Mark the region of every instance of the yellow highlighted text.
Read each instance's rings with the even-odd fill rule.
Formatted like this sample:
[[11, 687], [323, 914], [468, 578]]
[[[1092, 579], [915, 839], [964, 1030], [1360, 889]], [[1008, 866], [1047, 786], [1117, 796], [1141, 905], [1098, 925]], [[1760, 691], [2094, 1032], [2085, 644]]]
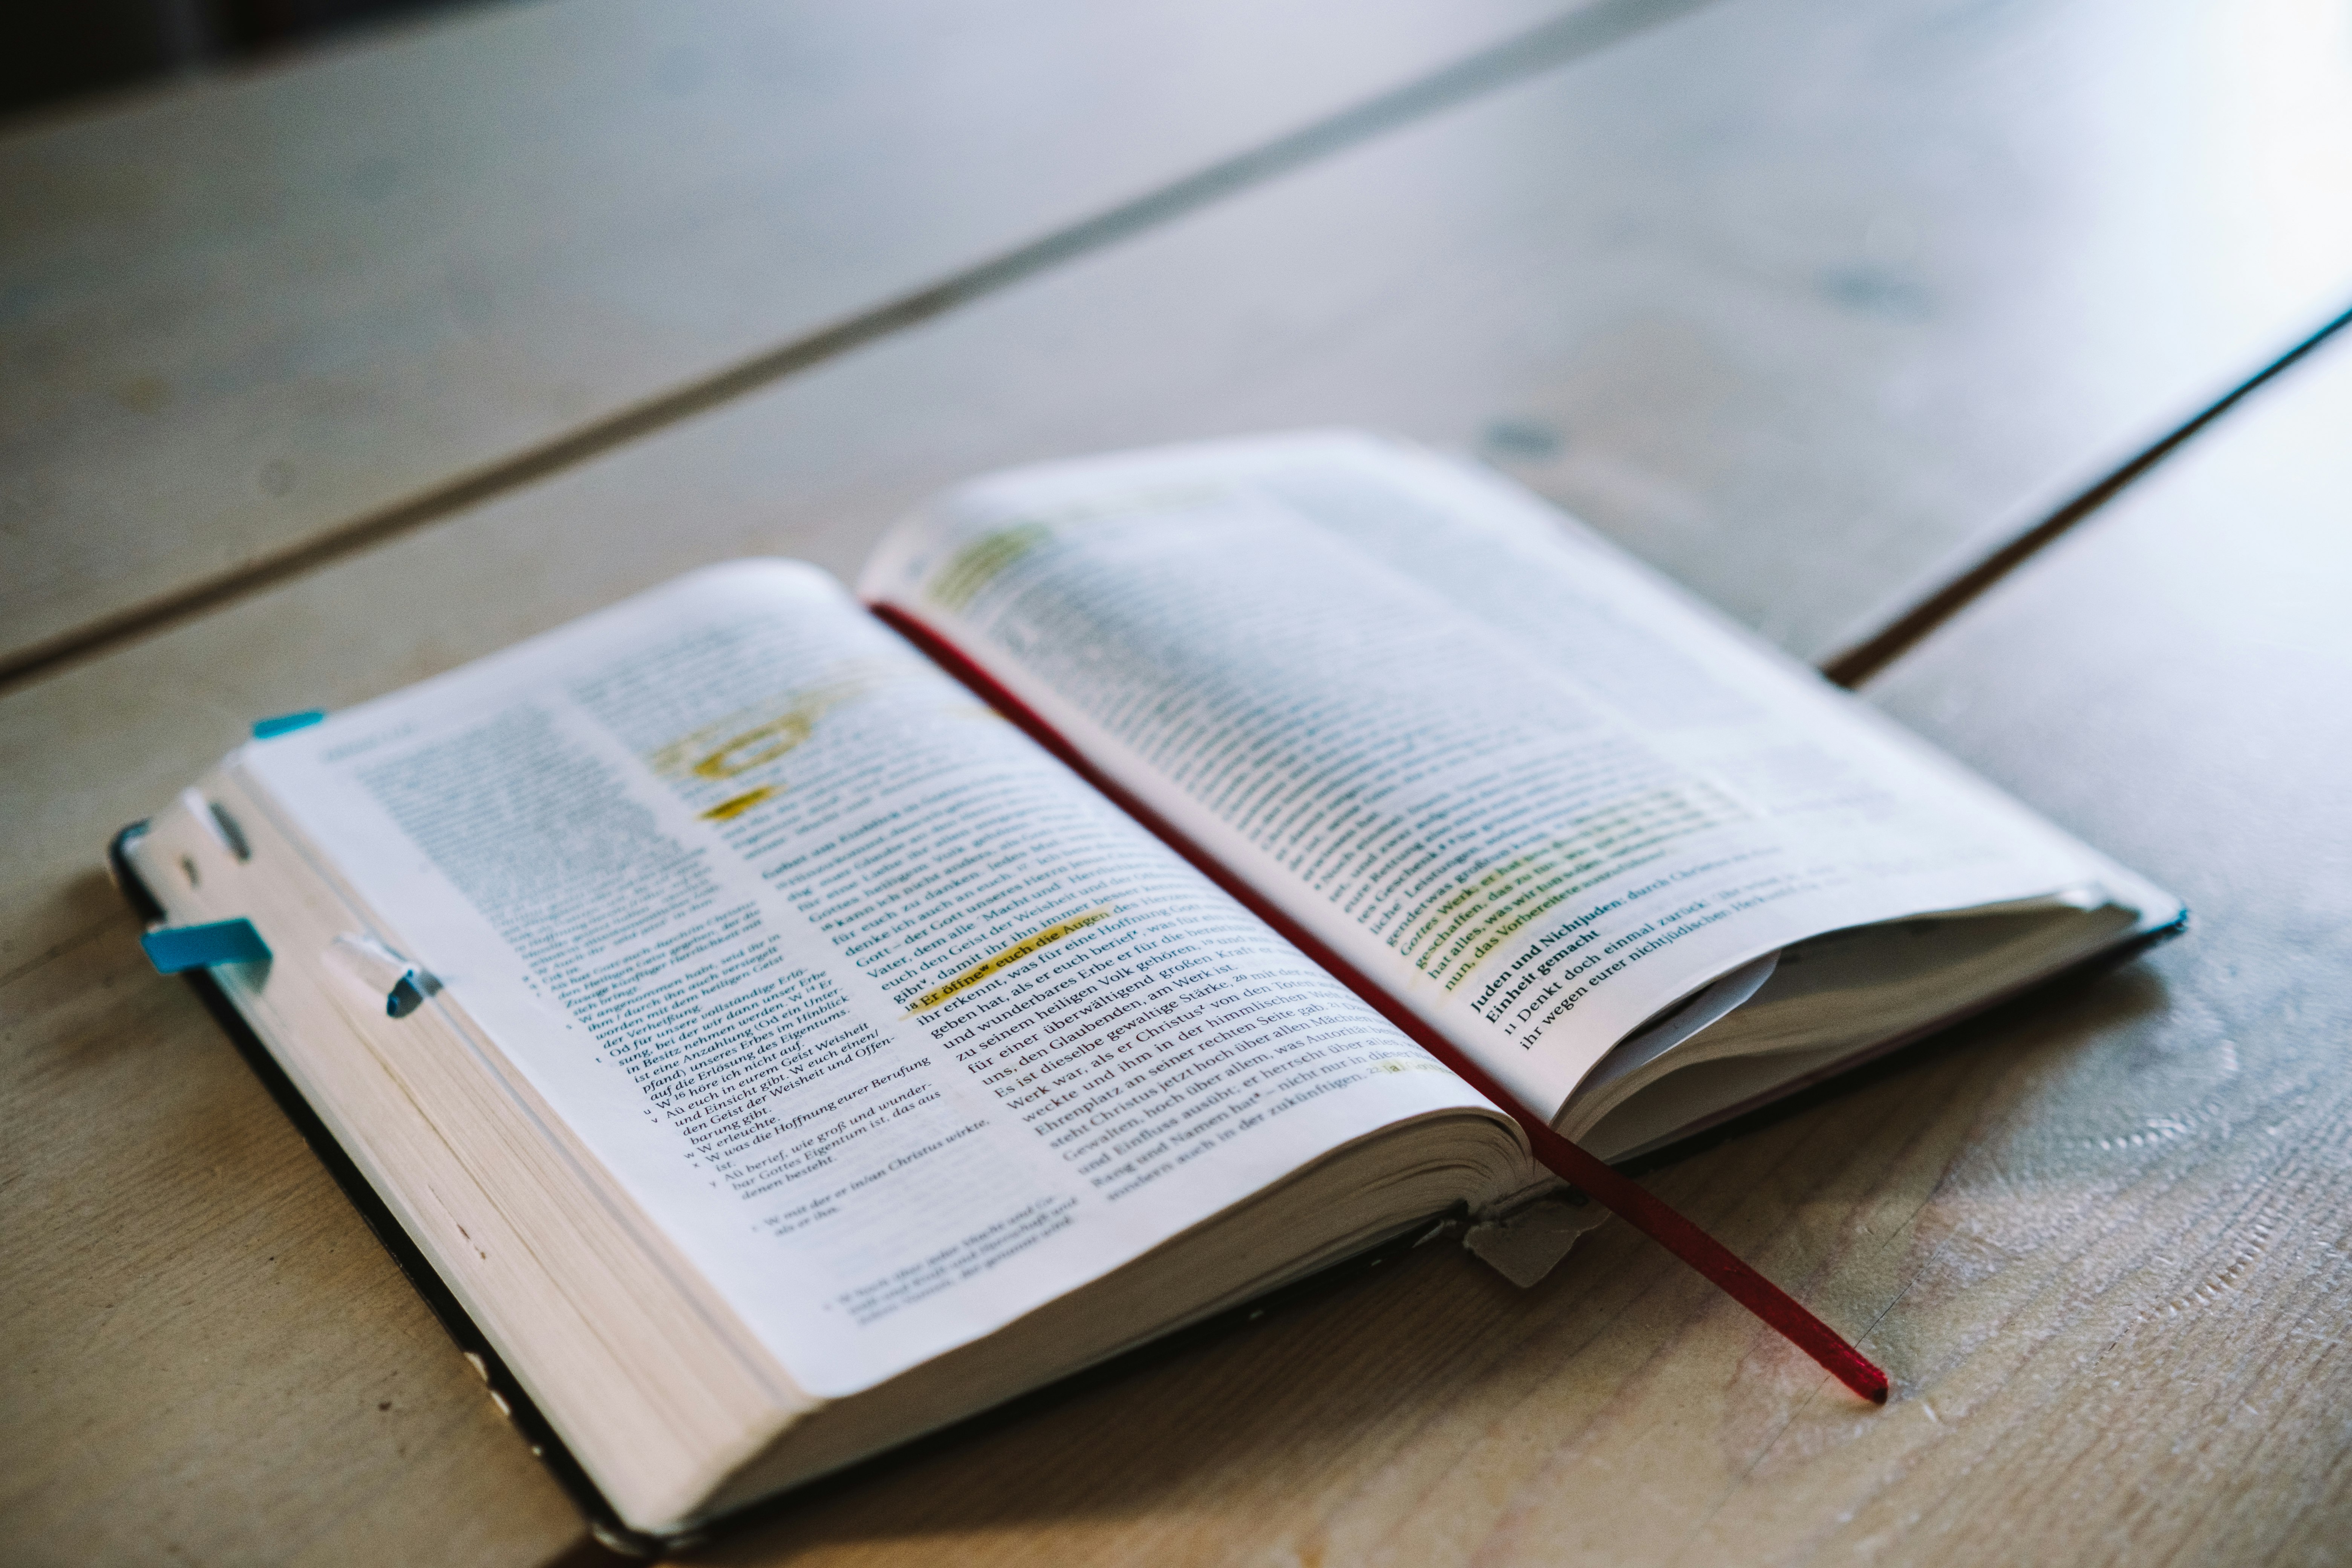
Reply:
[[1114, 911], [1106, 906], [1062, 921], [1024, 937], [1001, 952], [947, 980], [938, 987], [917, 998], [909, 1010], [909, 1016], [929, 1011], [1001, 972], [1013, 967], [1041, 950], [1109, 916]]
[[781, 791], [774, 785], [761, 785], [741, 795], [730, 798], [707, 809], [699, 814], [705, 821], [724, 821], [730, 819], [779, 795]]

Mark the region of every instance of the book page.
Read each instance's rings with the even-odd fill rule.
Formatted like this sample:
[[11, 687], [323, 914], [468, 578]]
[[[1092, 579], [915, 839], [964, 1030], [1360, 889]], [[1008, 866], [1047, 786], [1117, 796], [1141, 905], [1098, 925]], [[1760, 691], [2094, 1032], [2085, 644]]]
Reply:
[[1551, 1116], [1614, 1043], [1678, 997], [1790, 943], [1840, 927], [2047, 893], [2099, 879], [2104, 863], [1790, 660], [1739, 633], [1507, 481], [1397, 445], [1341, 435], [1223, 444], [1020, 470], [953, 492], [886, 541], [860, 587], [959, 647], [1113, 778], [1483, 1064], [1530, 1107]]
[[905, 644], [814, 569], [765, 562], [708, 571], [450, 675], [246, 750], [238, 764], [363, 910], [373, 936], [427, 967], [495, 1073], [520, 1074], [811, 1393], [846, 1394], [980, 1336], [1187, 1229], [1325, 1152], [1402, 1120], [1485, 1104], [1353, 995]]

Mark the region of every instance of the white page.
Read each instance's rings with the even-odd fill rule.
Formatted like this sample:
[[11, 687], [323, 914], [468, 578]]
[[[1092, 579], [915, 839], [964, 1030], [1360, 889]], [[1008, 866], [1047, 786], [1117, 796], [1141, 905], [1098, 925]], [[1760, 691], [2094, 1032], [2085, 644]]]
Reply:
[[1480, 1061], [1528, 1105], [1551, 1115], [1611, 1046], [1665, 1005], [1775, 949], [1834, 928], [2049, 892], [2096, 879], [2105, 863], [1782, 657], [1728, 627], [1521, 490], [1463, 467], [1369, 437], [1336, 435], [1229, 443], [1022, 469], [953, 492], [886, 540], [860, 582], [866, 598], [898, 607], [972, 658], [1099, 766]]
[[917, 654], [814, 569], [763, 562], [701, 573], [485, 661], [245, 751], [240, 766], [339, 871], [393, 946], [428, 966], [502, 1069], [521, 1073], [812, 1393], [848, 1394], [1001, 1326], [1230, 1205], [1319, 1152], [1412, 1116], [1484, 1103], [1370, 1010]]

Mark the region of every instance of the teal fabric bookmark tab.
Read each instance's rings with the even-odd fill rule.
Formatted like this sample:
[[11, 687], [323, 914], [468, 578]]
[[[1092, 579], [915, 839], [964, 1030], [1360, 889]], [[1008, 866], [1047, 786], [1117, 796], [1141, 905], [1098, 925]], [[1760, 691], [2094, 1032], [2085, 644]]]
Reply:
[[386, 1016], [396, 1019], [405, 1017], [423, 1005], [428, 993], [427, 985], [420, 984], [418, 972], [412, 969], [406, 973], [389, 989], [386, 998]]
[[267, 962], [271, 956], [270, 951], [248, 919], [238, 919], [204, 924], [165, 928], [142, 934], [142, 945], [159, 973], [170, 974], [231, 963]]
[[267, 740], [310, 727], [322, 721], [327, 715], [324, 710], [312, 710], [257, 720], [252, 726], [253, 739]]

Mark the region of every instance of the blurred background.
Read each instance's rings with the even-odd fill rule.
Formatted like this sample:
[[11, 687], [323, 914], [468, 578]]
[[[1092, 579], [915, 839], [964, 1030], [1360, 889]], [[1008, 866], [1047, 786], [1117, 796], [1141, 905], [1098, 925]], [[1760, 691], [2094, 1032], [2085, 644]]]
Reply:
[[268, 54], [342, 31], [421, 12], [448, 9], [469, 0], [11, 0], [0, 8], [5, 22], [0, 43], [0, 117], [13, 118], [29, 110], [168, 76], [194, 74], [216, 64]]

